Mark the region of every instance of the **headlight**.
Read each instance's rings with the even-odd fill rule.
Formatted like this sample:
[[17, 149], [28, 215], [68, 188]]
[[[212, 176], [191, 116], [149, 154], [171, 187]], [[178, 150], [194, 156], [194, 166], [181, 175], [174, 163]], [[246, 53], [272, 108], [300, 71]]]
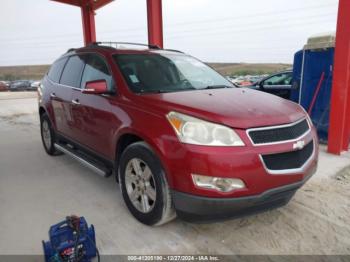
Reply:
[[226, 178], [212, 177], [200, 175], [192, 174], [192, 178], [195, 185], [202, 188], [216, 190], [222, 192], [229, 192], [233, 191], [237, 189], [241, 189], [246, 187], [243, 181], [239, 179], [235, 178]]
[[244, 146], [243, 142], [237, 134], [231, 129], [227, 127], [220, 125], [212, 123], [176, 112], [170, 112], [167, 116], [169, 121], [175, 130], [181, 142], [189, 144], [201, 145], [212, 146]]

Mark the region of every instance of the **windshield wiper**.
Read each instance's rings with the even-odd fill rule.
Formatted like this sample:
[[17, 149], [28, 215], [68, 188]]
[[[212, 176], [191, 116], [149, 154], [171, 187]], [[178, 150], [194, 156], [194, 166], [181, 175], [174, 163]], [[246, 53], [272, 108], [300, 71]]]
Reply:
[[169, 90], [164, 89], [154, 90], [147, 90], [143, 89], [138, 93], [145, 94], [152, 94], [159, 93], [157, 94], [164, 93], [180, 92], [184, 91], [199, 90], [193, 87], [190, 88], [173, 89], [167, 89]]
[[201, 89], [215, 89], [228, 88], [232, 88], [232, 86], [224, 85], [212, 85], [208, 86], [204, 88]]
[[160, 93], [158, 94], [162, 93], [165, 93], [174, 92], [171, 90], [139, 90], [141, 91], [138, 93], [142, 94], [151, 94]]

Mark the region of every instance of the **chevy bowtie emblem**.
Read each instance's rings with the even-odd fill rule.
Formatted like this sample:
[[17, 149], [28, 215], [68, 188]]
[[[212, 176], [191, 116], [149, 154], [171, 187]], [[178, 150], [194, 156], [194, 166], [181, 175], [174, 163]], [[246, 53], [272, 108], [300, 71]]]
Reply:
[[299, 150], [303, 149], [305, 145], [305, 141], [301, 140], [302, 141], [299, 141], [293, 144], [293, 149], [299, 149]]

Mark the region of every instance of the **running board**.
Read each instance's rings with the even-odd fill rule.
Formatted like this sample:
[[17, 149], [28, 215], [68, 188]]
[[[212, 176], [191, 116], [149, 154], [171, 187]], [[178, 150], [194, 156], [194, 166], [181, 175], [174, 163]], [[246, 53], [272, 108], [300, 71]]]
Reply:
[[[92, 161], [92, 159], [88, 159], [88, 157], [81, 153], [68, 146], [55, 143], [54, 145], [57, 150], [68, 155], [90, 169], [98, 174], [103, 177], [107, 177], [111, 175], [112, 171], [101, 164], [97, 163], [96, 161]], [[96, 163], [91, 163], [94, 162]]]

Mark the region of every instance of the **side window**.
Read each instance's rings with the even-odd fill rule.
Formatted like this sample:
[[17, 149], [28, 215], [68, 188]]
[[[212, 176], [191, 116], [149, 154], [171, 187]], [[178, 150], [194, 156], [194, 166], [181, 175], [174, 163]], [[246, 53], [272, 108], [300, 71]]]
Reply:
[[108, 90], [111, 91], [114, 89], [114, 85], [112, 77], [107, 65], [103, 59], [100, 56], [92, 54], [88, 56], [84, 70], [81, 83], [81, 88], [84, 89], [86, 84], [86, 82], [97, 80], [106, 80], [108, 86]]
[[280, 74], [270, 77], [272, 78], [267, 79], [264, 81], [264, 85], [290, 85], [291, 83], [292, 78], [291, 74], [285, 73], [281, 74]]
[[75, 56], [71, 56], [73, 57], [70, 57], [63, 71], [60, 83], [61, 84], [73, 87], [79, 88], [80, 86], [81, 75], [83, 68], [84, 64], [83, 57]]
[[54, 82], [58, 83], [62, 73], [63, 68], [67, 60], [67, 58], [62, 58], [53, 63], [53, 64], [50, 69], [48, 73], [48, 77]]
[[288, 74], [285, 80], [285, 85], [292, 85], [293, 75], [292, 74]]

